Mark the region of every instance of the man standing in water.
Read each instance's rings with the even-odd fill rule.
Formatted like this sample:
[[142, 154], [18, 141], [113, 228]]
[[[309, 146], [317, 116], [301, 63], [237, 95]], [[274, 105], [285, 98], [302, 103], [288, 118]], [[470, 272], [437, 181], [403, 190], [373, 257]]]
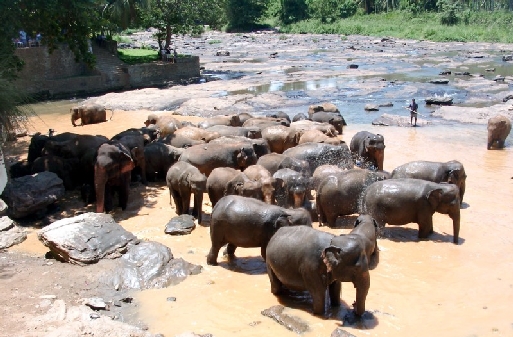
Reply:
[[417, 120], [418, 103], [417, 105], [414, 98], [408, 107], [408, 108], [410, 111], [410, 124], [414, 125], [413, 124], [413, 118], [415, 119], [415, 123], [414, 126], [416, 126]]

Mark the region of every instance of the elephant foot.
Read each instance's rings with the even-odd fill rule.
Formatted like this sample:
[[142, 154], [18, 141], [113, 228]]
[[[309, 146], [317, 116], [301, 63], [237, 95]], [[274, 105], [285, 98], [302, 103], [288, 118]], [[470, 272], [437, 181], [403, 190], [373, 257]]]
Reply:
[[211, 257], [212, 256], [208, 256], [207, 259], [207, 263], [208, 265], [217, 266], [218, 264], [216, 259]]

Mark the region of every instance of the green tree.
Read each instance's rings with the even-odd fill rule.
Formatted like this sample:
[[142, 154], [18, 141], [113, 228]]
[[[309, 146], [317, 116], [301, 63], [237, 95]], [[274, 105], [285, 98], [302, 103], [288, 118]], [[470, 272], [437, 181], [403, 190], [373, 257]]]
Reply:
[[151, 10], [151, 0], [109, 0], [101, 7], [101, 17], [104, 19], [103, 24], [107, 25], [109, 24], [114, 25], [124, 30], [131, 27], [136, 27], [140, 25], [141, 12], [147, 11]]
[[164, 49], [171, 45], [171, 38], [173, 34], [197, 34], [203, 31], [203, 25], [208, 25], [217, 28], [224, 23], [223, 0], [153, 0], [150, 10], [141, 14], [145, 27], [155, 27], [158, 31], [156, 37], [161, 47], [164, 40]]
[[228, 23], [228, 31], [246, 30], [257, 26], [257, 23], [264, 13], [268, 3], [268, 0], [226, 0], [226, 12]]
[[281, 4], [280, 19], [283, 23], [287, 24], [299, 21], [308, 18], [308, 7], [305, 0], [280, 0]]

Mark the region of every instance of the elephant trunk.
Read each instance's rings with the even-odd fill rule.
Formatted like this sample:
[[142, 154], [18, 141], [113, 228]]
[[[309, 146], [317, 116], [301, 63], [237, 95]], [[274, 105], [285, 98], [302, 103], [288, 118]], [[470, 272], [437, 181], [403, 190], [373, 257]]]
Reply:
[[383, 170], [384, 160], [384, 149], [376, 149], [375, 152], [375, 157], [376, 161], [377, 169], [381, 171]]
[[106, 169], [98, 165], [95, 165], [94, 181], [96, 194], [96, 213], [104, 213], [105, 193], [105, 186], [107, 182], [107, 174]]
[[293, 207], [295, 208], [299, 208], [303, 206], [305, 197], [305, 192], [298, 192], [294, 191], [293, 194]]
[[194, 194], [194, 205], [193, 212], [197, 212], [197, 216], [198, 224], [201, 224], [202, 218], [202, 210], [203, 196], [203, 192], [201, 191], [195, 191]]

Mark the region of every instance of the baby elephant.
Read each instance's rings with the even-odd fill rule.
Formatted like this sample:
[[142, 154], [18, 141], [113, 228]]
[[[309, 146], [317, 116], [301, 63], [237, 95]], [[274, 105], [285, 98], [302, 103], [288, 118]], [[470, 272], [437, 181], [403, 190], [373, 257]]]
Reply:
[[378, 251], [376, 238], [377, 224], [370, 216], [365, 215], [358, 218], [355, 224], [355, 228], [347, 235], [336, 236], [329, 233], [305, 226], [287, 227], [280, 228], [268, 243], [266, 260], [267, 270], [271, 285], [271, 292], [276, 295], [280, 294], [283, 286], [291, 290], [308, 291], [312, 297], [313, 303], [313, 314], [322, 316], [325, 312], [326, 292], [328, 288], [331, 306], [340, 306], [341, 282], [352, 282], [356, 290], [355, 314], [362, 315], [365, 311], [365, 301], [370, 285], [369, 265], [377, 265]]
[[[261, 254], [265, 261], [266, 251], [266, 247], [269, 240], [279, 228], [292, 225], [311, 224], [311, 220], [298, 215], [297, 213], [292, 214], [282, 207], [271, 205], [257, 199], [234, 195], [228, 195], [219, 200], [211, 213], [210, 234], [212, 246], [207, 257], [207, 263], [210, 265], [217, 265], [217, 258], [219, 251], [223, 245], [227, 244], [226, 253], [233, 257], [236, 247], [261, 247]], [[291, 222], [292, 218], [296, 223]]]

